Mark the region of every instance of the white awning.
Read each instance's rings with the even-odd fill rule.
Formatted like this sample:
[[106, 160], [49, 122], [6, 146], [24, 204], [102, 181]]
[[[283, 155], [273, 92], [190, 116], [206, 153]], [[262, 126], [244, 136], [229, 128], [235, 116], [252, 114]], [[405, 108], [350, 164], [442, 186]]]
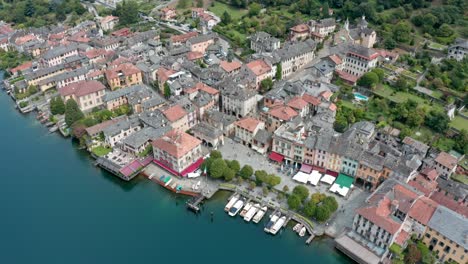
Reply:
[[318, 171], [314, 170], [313, 170], [311, 174], [309, 174], [308, 181], [309, 182], [313, 185], [316, 186], [320, 180], [321, 176], [322, 176]]
[[339, 187], [341, 186], [337, 184], [333, 184], [331, 188], [328, 190], [331, 192], [336, 193], [344, 197], [345, 196], [346, 196], [349, 191], [349, 188], [347, 187]]
[[310, 175], [303, 172], [299, 171], [293, 178], [293, 180], [306, 184], [304, 183], [307, 183], [309, 176]]
[[323, 176], [320, 181], [323, 182], [324, 182], [331, 185], [332, 184], [333, 184], [336, 179], [337, 178], [330, 175], [327, 174]]

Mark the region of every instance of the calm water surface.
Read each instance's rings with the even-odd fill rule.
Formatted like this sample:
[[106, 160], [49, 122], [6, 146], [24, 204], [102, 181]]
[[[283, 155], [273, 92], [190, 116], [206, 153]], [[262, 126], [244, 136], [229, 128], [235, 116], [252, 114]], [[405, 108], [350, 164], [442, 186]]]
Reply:
[[[48, 130], [36, 121], [33, 114], [23, 116], [16, 111], [10, 98], [1, 90], [0, 97], [1, 182], [0, 187], [0, 263], [181, 263], [251, 263], [353, 263], [335, 250], [330, 239], [317, 239], [309, 246], [289, 229], [274, 237], [263, 233], [263, 224], [248, 224], [239, 218], [229, 218], [223, 210], [228, 193], [220, 194], [213, 200], [205, 204], [204, 212], [199, 217], [187, 211], [184, 206], [185, 198], [175, 196], [157, 185], [142, 178], [137, 178], [129, 183], [123, 182], [92, 165], [92, 161], [85, 152], [77, 149], [69, 139], [64, 139], [56, 134], [48, 134]], [[210, 218], [210, 212], [214, 212], [213, 223]]]

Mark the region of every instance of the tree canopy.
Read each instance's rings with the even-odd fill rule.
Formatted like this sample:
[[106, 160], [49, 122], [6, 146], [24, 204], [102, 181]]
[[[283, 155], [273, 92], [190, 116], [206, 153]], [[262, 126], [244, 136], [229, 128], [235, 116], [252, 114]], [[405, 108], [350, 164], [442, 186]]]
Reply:
[[308, 198], [309, 194], [309, 190], [304, 186], [302, 185], [298, 185], [295, 187], [294, 188], [292, 193], [300, 198], [301, 201], [303, 201]]
[[134, 24], [134, 23], [138, 22], [138, 4], [136, 1], [132, 0], [126, 1], [128, 0], [125, 0], [120, 3], [118, 3], [115, 10], [114, 11], [114, 15], [118, 16], [119, 18], [119, 24], [124, 25]]
[[244, 165], [240, 171], [239, 174], [242, 178], [247, 179], [251, 177], [253, 173], [253, 169], [252, 167], [248, 165]]
[[65, 105], [61, 97], [59, 96], [52, 98], [50, 102], [50, 110], [53, 116], [54, 115], [60, 115], [65, 113]]
[[75, 122], [85, 117], [84, 116], [84, 115], [80, 109], [76, 101], [72, 99], [68, 99], [65, 106], [65, 121], [67, 125], [67, 126], [71, 127]]

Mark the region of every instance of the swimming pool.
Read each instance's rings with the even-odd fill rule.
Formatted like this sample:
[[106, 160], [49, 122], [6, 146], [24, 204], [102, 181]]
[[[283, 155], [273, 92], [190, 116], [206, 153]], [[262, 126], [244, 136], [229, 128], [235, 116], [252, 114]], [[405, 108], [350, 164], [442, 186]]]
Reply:
[[354, 95], [356, 100], [363, 101], [368, 101], [368, 97], [357, 92], [355, 92]]

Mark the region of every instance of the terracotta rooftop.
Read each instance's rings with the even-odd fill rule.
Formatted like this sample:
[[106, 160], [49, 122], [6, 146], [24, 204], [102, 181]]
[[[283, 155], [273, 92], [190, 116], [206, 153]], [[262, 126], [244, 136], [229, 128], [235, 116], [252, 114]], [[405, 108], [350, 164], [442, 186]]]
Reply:
[[305, 100], [298, 96], [293, 98], [286, 104], [289, 106], [295, 109], [301, 110], [305, 108], [309, 104]]
[[240, 120], [236, 122], [235, 121], [235, 125], [245, 129], [251, 132], [254, 132], [255, 130], [262, 122], [256, 119], [250, 117], [246, 117], [246, 118]]
[[117, 30], [113, 32], [112, 33], [113, 36], [128, 36], [132, 33], [130, 29], [128, 28], [123, 28], [118, 30]]
[[159, 82], [164, 83], [167, 81], [172, 74], [176, 73], [177, 72], [171, 69], [167, 69], [163, 67], [162, 67], [157, 70], [157, 75]]
[[325, 100], [329, 101], [330, 99], [333, 94], [331, 91], [324, 91], [320, 93], [320, 97], [321, 95]]
[[171, 122], [177, 121], [186, 115], [187, 115], [187, 112], [179, 105], [177, 104], [170, 107], [163, 111], [162, 111], [166, 118]]
[[424, 194], [426, 196], [430, 196], [431, 193], [435, 190], [436, 190], [438, 184], [437, 181], [431, 181], [427, 179], [426, 178], [426, 177], [420, 174], [421, 175], [417, 175], [412, 181], [408, 182], [408, 184]]
[[212, 95], [219, 94], [219, 92], [218, 90], [203, 83], [200, 82], [195, 85], [195, 87], [196, 89], [201, 90], [207, 93]]
[[28, 34], [28, 35], [23, 36], [16, 39], [15, 42], [18, 45], [23, 45], [23, 44], [36, 39], [38, 38], [36, 36], [32, 34]]
[[119, 73], [122, 73], [124, 77], [125, 76], [130, 76], [137, 73], [141, 72], [136, 66], [130, 63], [124, 63], [126, 64], [121, 64], [118, 66], [112, 69], [106, 71], [106, 77], [109, 81], [111, 79], [119, 78]]
[[451, 170], [456, 167], [458, 160], [453, 156], [445, 152], [440, 152], [438, 156], [436, 157], [435, 161], [438, 163]]
[[198, 36], [198, 32], [190, 32], [180, 35], [175, 35], [171, 36], [170, 40], [174, 43], [175, 42], [180, 42], [184, 43], [185, 42], [189, 39], [193, 37], [194, 37]]
[[378, 226], [382, 228], [391, 234], [395, 234], [399, 229], [402, 224], [394, 220], [390, 217], [391, 211], [391, 201], [388, 197], [384, 197], [377, 205], [373, 206], [365, 207], [357, 209], [357, 213], [371, 222]]
[[229, 73], [240, 68], [242, 64], [238, 61], [234, 61], [230, 62], [222, 60], [220, 63], [220, 67], [225, 71]]
[[247, 63], [246, 66], [257, 76], [259, 76], [271, 71], [271, 68], [264, 60], [260, 59]]
[[305, 24], [299, 24], [295, 26], [290, 28], [290, 30], [296, 32], [301, 33], [310, 31], [309, 30], [309, 26]]
[[289, 106], [279, 106], [272, 109], [268, 112], [269, 114], [270, 115], [278, 119], [283, 120], [289, 120], [293, 118], [299, 114]]
[[437, 208], [438, 205], [439, 204], [427, 197], [423, 196], [424, 197], [421, 197], [416, 201], [412, 207], [409, 212], [409, 216], [416, 220], [420, 223], [424, 225], [428, 225], [427, 224], [431, 218]]
[[114, 20], [118, 20], [119, 18], [120, 17], [112, 16], [107, 16], [103, 18], [102, 18], [100, 22], [103, 23], [107, 23]]
[[91, 49], [85, 52], [84, 54], [87, 58], [92, 59], [101, 56], [105, 56], [107, 53], [108, 52], [104, 49], [98, 49], [94, 48], [96, 49]]
[[19, 71], [23, 71], [28, 69], [32, 67], [32, 61], [27, 61], [29, 62], [26, 62], [14, 68], [10, 69], [11, 74], [12, 73], [15, 73]]
[[393, 199], [397, 201], [398, 201], [398, 209], [404, 213], [408, 213], [413, 203], [417, 198], [419, 195], [413, 191], [412, 191], [402, 185], [398, 184], [394, 186], [393, 191]]
[[153, 148], [162, 150], [166, 152], [170, 155], [178, 159], [186, 154], [201, 144], [201, 141], [194, 137], [184, 132], [176, 130], [172, 130], [166, 134], [162, 137], [152, 142]]
[[468, 207], [454, 200], [450, 197], [446, 196], [444, 193], [440, 192], [434, 192], [431, 196], [430, 198], [439, 204], [448, 208], [464, 216], [464, 217], [468, 217]]
[[330, 61], [331, 60], [337, 65], [339, 65], [343, 63], [342, 59], [337, 55], [335, 54], [331, 55], [329, 57]]
[[397, 237], [395, 239], [395, 243], [401, 246], [403, 246], [408, 239], [409, 237], [409, 233], [403, 230], [401, 230]]
[[101, 82], [92, 80], [93, 81], [82, 81], [70, 84], [63, 87], [59, 89], [59, 92], [61, 96], [68, 96], [73, 94], [78, 97], [84, 96], [98, 91], [105, 90], [105, 87]]
[[339, 76], [342, 79], [351, 83], [356, 83], [359, 77], [348, 73], [340, 70], [335, 70], [335, 71]]
[[333, 103], [330, 103], [330, 106], [328, 107], [329, 109], [330, 110], [334, 112], [337, 110], [337, 106]]
[[302, 99], [308, 103], [313, 105], [316, 106], [320, 105], [321, 102], [320, 99], [309, 94], [304, 94], [302, 97]]
[[196, 60], [203, 58], [203, 53], [194, 51], [190, 51], [192, 52], [188, 52], [186, 56], [187, 56], [187, 59], [191, 61]]

